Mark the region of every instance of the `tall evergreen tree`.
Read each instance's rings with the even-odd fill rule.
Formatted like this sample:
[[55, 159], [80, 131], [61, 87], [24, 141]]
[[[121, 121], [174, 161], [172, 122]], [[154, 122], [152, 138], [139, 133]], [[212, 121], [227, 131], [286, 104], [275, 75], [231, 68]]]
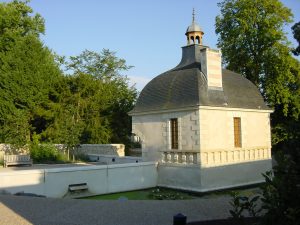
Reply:
[[49, 100], [54, 92], [54, 88], [59, 81], [61, 74], [58, 66], [55, 62], [53, 55], [49, 49], [44, 46], [40, 40], [39, 35], [44, 32], [44, 21], [39, 14], [32, 15], [32, 9], [28, 6], [26, 2], [16, 0], [9, 3], [1, 3], [0, 6], [0, 100], [0, 138], [1, 142], [7, 142], [15, 144], [22, 145], [29, 141], [33, 132], [42, 132], [46, 127], [46, 117], [49, 105]]

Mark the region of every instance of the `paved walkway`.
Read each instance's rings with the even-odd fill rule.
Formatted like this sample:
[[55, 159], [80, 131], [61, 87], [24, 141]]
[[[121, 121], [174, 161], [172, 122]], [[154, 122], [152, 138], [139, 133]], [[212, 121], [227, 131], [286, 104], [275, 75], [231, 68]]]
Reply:
[[195, 199], [196, 200], [164, 201], [151, 201], [115, 200], [87, 200], [65, 199], [55, 199], [4, 195], [0, 195], [0, 225], [7, 225], [24, 224], [49, 225], [53, 225], [57, 224], [62, 225], [137, 225], [172, 225], [173, 215], [180, 213], [187, 215], [188, 222], [192, 221], [227, 218], [229, 215], [229, 206], [230, 197], [219, 196], [219, 197]]

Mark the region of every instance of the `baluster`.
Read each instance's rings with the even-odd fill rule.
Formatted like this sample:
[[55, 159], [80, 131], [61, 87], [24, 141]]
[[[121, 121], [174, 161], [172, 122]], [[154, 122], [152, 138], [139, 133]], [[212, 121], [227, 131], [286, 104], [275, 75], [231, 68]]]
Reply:
[[166, 163], [166, 153], [164, 151], [161, 155], [162, 159], [161, 158], [162, 163]]
[[200, 152], [196, 153], [193, 153], [194, 163], [194, 164], [198, 164], [202, 163], [201, 160]]
[[189, 164], [193, 164], [194, 162], [193, 152], [192, 154], [191, 152], [188, 156], [188, 162]]
[[178, 153], [174, 153], [174, 163], [179, 163], [179, 160]]
[[167, 155], [167, 160], [166, 160], [169, 164], [172, 160], [172, 157], [170, 152], [168, 152]]
[[186, 154], [188, 154], [183, 152], [182, 155], [181, 159], [182, 157], [182, 163], [185, 164], [187, 163], [187, 158]]

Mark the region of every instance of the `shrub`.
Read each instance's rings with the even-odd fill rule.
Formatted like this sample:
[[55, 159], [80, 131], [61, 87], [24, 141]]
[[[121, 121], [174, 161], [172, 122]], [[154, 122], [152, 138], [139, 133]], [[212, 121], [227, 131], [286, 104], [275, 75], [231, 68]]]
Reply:
[[[258, 209], [257, 202], [259, 200], [259, 196], [255, 196], [252, 198], [245, 196], [239, 196], [237, 192], [231, 192], [232, 200], [230, 203], [233, 208], [234, 209], [230, 210], [230, 213], [233, 218], [237, 220], [242, 220], [244, 217], [246, 215], [246, 216], [257, 217], [259, 213], [262, 210]], [[246, 213], [248, 214], [247, 216]]]
[[294, 161], [298, 160], [289, 155], [285, 155], [281, 152], [278, 152], [275, 158], [278, 164], [274, 167], [273, 172], [268, 172], [264, 175], [266, 182], [262, 187], [263, 193], [262, 201], [263, 203], [262, 208], [267, 211], [263, 218], [263, 224], [268, 225], [299, 225], [300, 209], [300, 180], [299, 165]]
[[156, 200], [182, 200], [187, 198], [183, 196], [183, 195], [176, 191], [164, 189], [159, 188], [155, 188], [157, 189], [152, 190], [150, 194], [149, 193], [149, 198]]
[[274, 166], [273, 171], [266, 172], [263, 176], [265, 177], [265, 182], [261, 188], [263, 192], [261, 198], [262, 204], [259, 210], [255, 212], [256, 205], [256, 201], [260, 198], [257, 196], [250, 200], [245, 197], [238, 196], [235, 192], [232, 196], [233, 198], [231, 204], [234, 210], [229, 210], [234, 219], [235, 218], [243, 222], [243, 214], [244, 210], [249, 213], [249, 215], [254, 217], [258, 215], [258, 212], [262, 211], [263, 213], [260, 217], [260, 225], [299, 225], [300, 209], [300, 179], [299, 166], [296, 162], [300, 159], [295, 158], [291, 155], [285, 155], [281, 152], [278, 152], [275, 158], [278, 164]]
[[32, 144], [30, 147], [30, 153], [31, 157], [35, 163], [51, 163], [64, 162], [66, 161], [66, 157], [61, 153], [57, 150], [55, 146], [51, 144]]

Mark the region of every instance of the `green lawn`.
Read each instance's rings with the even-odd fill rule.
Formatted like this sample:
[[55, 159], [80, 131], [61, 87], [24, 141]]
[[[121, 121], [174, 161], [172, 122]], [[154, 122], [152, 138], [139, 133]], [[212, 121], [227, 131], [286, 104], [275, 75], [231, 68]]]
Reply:
[[229, 195], [231, 191], [237, 191], [240, 195], [245, 196], [253, 196], [259, 193], [257, 186], [252, 187], [240, 188], [228, 190], [224, 190], [211, 192], [207, 193], [193, 193], [185, 192], [178, 190], [171, 189], [165, 188], [157, 188], [159, 187], [148, 189], [140, 190], [110, 194], [93, 196], [89, 197], [85, 197], [82, 199], [101, 200], [119, 200], [123, 199], [134, 200], [177, 200], [192, 199], [204, 197], [207, 198], [215, 198], [221, 195]]
[[192, 199], [197, 197], [191, 195], [188, 193], [169, 189], [161, 188], [151, 188], [153, 189], [148, 189], [140, 190], [125, 192], [110, 194], [87, 197], [86, 197], [82, 199], [103, 200], [116, 200], [120, 199], [137, 200], [155, 200], [170, 199], [168, 200], [177, 199]]

